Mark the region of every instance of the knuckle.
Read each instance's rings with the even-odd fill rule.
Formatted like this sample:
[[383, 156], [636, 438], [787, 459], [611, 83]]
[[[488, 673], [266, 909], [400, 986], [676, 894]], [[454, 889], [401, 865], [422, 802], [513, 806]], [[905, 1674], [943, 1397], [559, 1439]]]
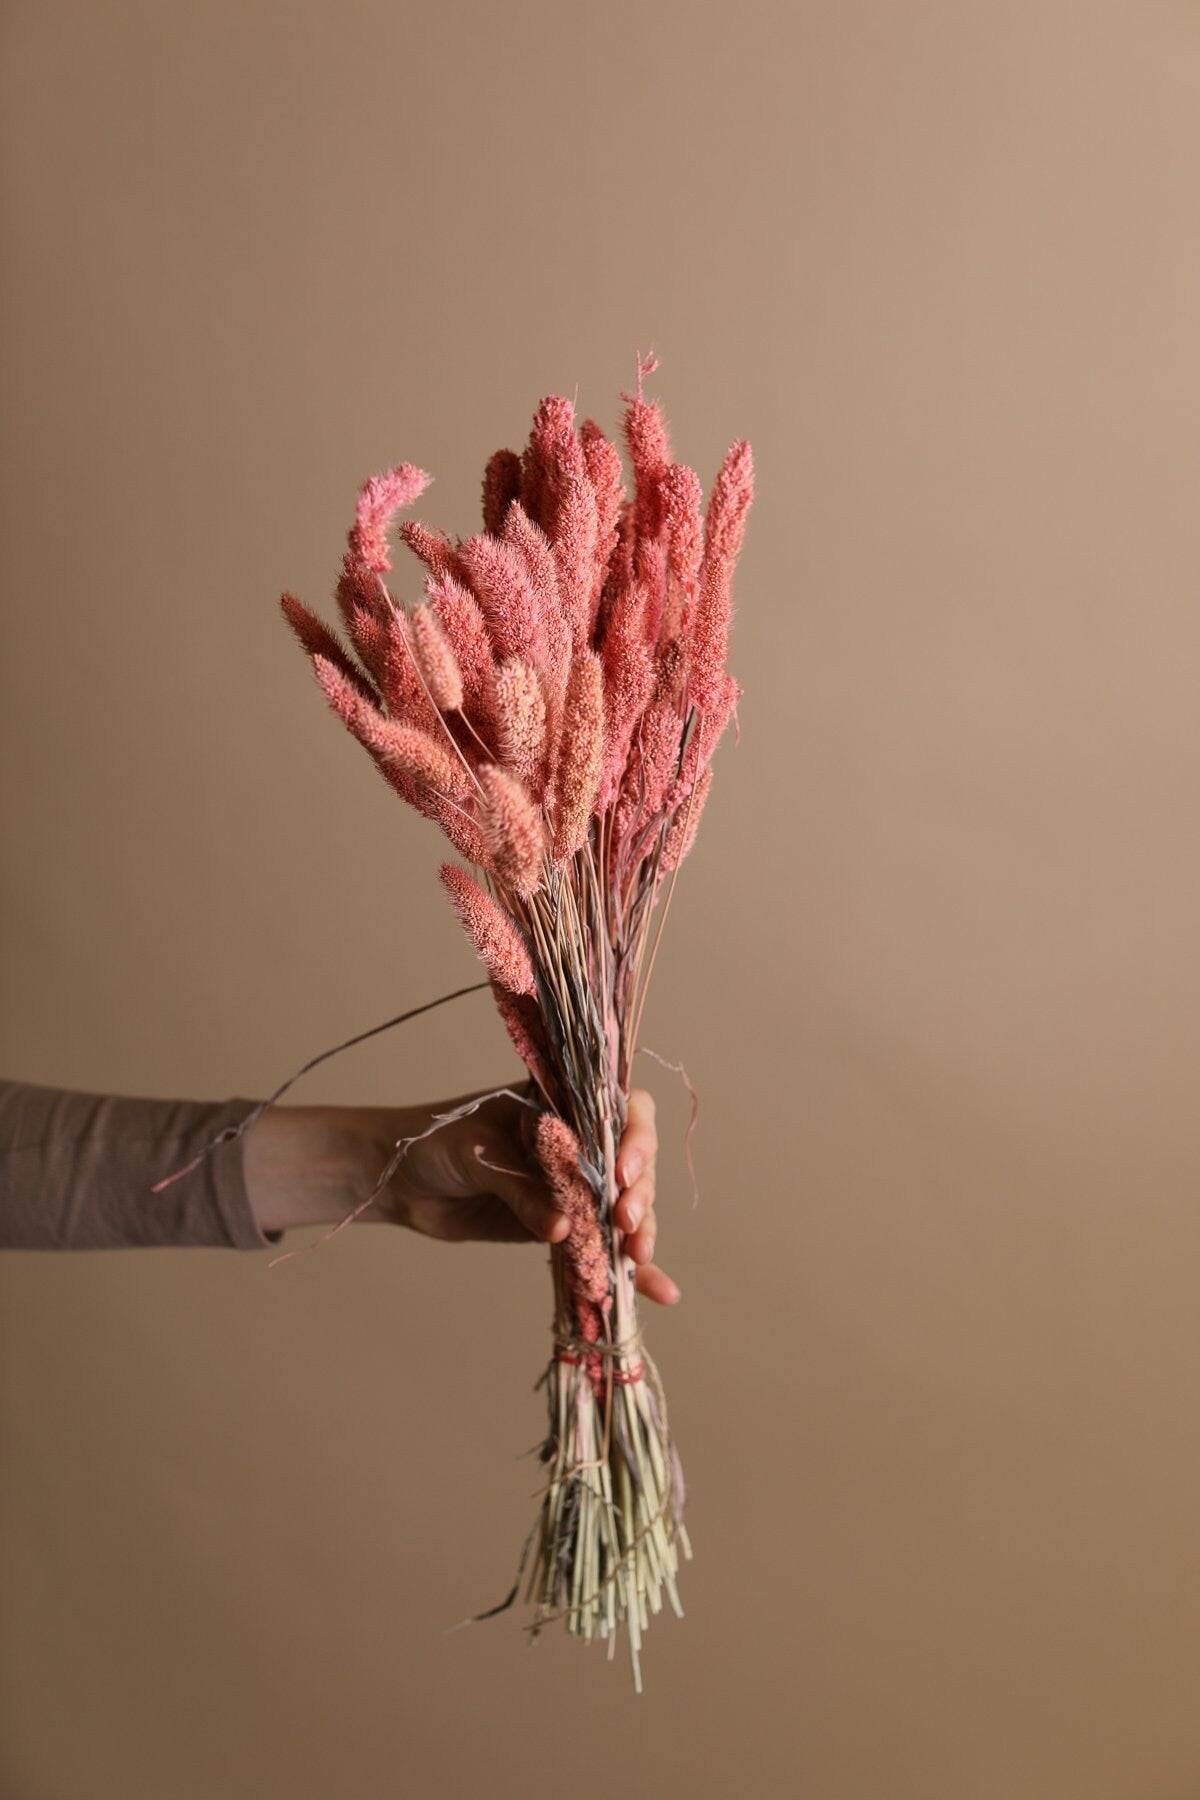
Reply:
[[627, 1125], [635, 1129], [649, 1125], [654, 1117], [654, 1100], [649, 1091], [643, 1088], [635, 1088], [630, 1091], [627, 1110]]
[[641, 1209], [647, 1211], [651, 1209], [655, 1202], [655, 1182], [652, 1174], [648, 1171], [640, 1177], [630, 1190], [630, 1195], [634, 1198]]

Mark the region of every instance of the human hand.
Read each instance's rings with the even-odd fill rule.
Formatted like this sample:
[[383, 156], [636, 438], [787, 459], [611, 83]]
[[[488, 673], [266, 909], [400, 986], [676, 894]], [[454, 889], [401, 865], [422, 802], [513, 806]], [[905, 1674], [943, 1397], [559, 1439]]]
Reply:
[[[534, 1150], [535, 1110], [503, 1095], [411, 1145], [379, 1203], [360, 1216], [396, 1222], [443, 1241], [536, 1241], [553, 1244], [566, 1238], [570, 1224], [557, 1207]], [[627, 1120], [617, 1153], [618, 1196], [614, 1218], [623, 1235], [623, 1248], [635, 1264], [635, 1284], [640, 1294], [661, 1304], [673, 1304], [681, 1297], [676, 1283], [652, 1262], [658, 1228], [655, 1207], [655, 1165], [658, 1146], [653, 1096], [645, 1089], [633, 1089], [629, 1097]], [[382, 1108], [376, 1122], [376, 1166], [382, 1166], [401, 1133], [396, 1114]], [[464, 1103], [461, 1099], [428, 1109], [428, 1118]]]

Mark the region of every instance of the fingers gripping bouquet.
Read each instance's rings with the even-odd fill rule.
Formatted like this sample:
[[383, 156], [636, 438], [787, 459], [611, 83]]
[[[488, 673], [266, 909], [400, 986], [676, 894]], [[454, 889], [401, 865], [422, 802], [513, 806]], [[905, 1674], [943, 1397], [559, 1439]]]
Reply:
[[388, 588], [390, 524], [429, 484], [425, 472], [404, 463], [363, 485], [335, 593], [349, 648], [290, 593], [281, 602], [329, 703], [401, 798], [438, 823], [468, 865], [445, 862], [441, 880], [487, 972], [503, 1022], [531, 1077], [538, 1156], [572, 1231], [552, 1252], [555, 1350], [546, 1373], [548, 1486], [525, 1554], [534, 1630], [560, 1616], [572, 1634], [614, 1640], [624, 1623], [638, 1685], [640, 1638], [666, 1595], [677, 1612], [678, 1552], [690, 1553], [682, 1520], [683, 1486], [658, 1375], [640, 1339], [631, 1259], [622, 1254], [615, 1166], [645, 994], [676, 874], [694, 839], [711, 781], [711, 759], [741, 692], [725, 668], [735, 568], [754, 487], [750, 444], [736, 441], [724, 459], [705, 507], [697, 474], [672, 458], [663, 411], [642, 394], [655, 358], [639, 359], [636, 395], [621, 395], [635, 490], [627, 497], [619, 448], [560, 395], [541, 401], [524, 451], [497, 450], [483, 476], [483, 530], [462, 541], [408, 519], [397, 533], [424, 567], [424, 599], [405, 610]]

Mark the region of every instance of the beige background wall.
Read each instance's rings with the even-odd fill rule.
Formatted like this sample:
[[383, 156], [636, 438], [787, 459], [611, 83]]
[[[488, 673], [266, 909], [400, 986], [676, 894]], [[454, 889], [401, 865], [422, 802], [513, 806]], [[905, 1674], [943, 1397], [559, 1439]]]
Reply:
[[[482, 462], [558, 390], [613, 431], [638, 350], [654, 345], [677, 452], [709, 482], [734, 436], [753, 440], [760, 486], [740, 573], [735, 665], [747, 695], [665, 943], [646, 1041], [686, 1060], [703, 1093], [700, 1207], [690, 1206], [673, 1078], [646, 1065], [662, 1106], [662, 1256], [685, 1300], [650, 1322], [692, 1486], [688, 1619], [654, 1628], [640, 1703], [621, 1666], [553, 1637], [527, 1653], [515, 1618], [446, 1638], [441, 1626], [503, 1594], [529, 1518], [550, 1290], [540, 1252], [439, 1246], [369, 1227], [268, 1275], [265, 1255], [182, 1251], [0, 1258], [0, 1788], [4, 1800], [375, 1800], [376, 1796], [812, 1795], [815, 1800], [1182, 1800], [1200, 1791], [1200, 1255], [1196, 1083], [1200, 1033], [1200, 13], [1194, 5], [1097, 3], [504, 6], [11, 1], [3, 8], [3, 1070], [31, 1080], [161, 1096], [261, 1095], [309, 1053], [468, 978], [473, 965], [435, 882], [436, 835], [404, 812], [326, 711], [275, 610], [285, 585], [326, 611], [357, 481], [400, 458], [436, 473], [421, 515], [463, 535], [476, 528]], [[476, 998], [319, 1071], [296, 1098], [380, 1101], [457, 1093], [512, 1069], [499, 1027]]]

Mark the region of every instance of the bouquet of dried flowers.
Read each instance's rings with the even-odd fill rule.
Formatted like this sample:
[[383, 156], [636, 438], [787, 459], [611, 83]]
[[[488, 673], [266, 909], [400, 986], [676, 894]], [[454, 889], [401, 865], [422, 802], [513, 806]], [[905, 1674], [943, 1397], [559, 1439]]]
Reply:
[[424, 568], [423, 600], [406, 610], [389, 589], [391, 523], [429, 484], [424, 471], [403, 463], [363, 485], [335, 593], [346, 643], [290, 593], [282, 596], [283, 612], [307, 653], [328, 702], [400, 797], [437, 822], [468, 865], [445, 862], [440, 877], [489, 978], [502, 1019], [531, 1079], [523, 1097], [537, 1111], [536, 1149], [571, 1233], [552, 1249], [555, 1348], [547, 1369], [547, 1483], [510, 1603], [526, 1574], [535, 1632], [553, 1617], [587, 1639], [627, 1632], [637, 1686], [641, 1637], [666, 1596], [678, 1612], [678, 1555], [691, 1553], [682, 1519], [683, 1485], [660, 1380], [640, 1337], [632, 1265], [614, 1219], [615, 1167], [645, 997], [674, 880], [693, 841], [709, 789], [713, 751], [734, 714], [740, 688], [726, 670], [734, 574], [754, 485], [750, 444], [739, 440], [727, 452], [705, 506], [696, 472], [673, 459], [661, 406], [644, 398], [643, 379], [658, 363], [639, 356], [636, 394], [621, 395], [635, 489], [627, 497], [619, 448], [561, 395], [541, 400], [524, 451], [498, 450], [487, 462], [482, 485], [483, 531], [461, 540], [408, 519], [396, 531]]

